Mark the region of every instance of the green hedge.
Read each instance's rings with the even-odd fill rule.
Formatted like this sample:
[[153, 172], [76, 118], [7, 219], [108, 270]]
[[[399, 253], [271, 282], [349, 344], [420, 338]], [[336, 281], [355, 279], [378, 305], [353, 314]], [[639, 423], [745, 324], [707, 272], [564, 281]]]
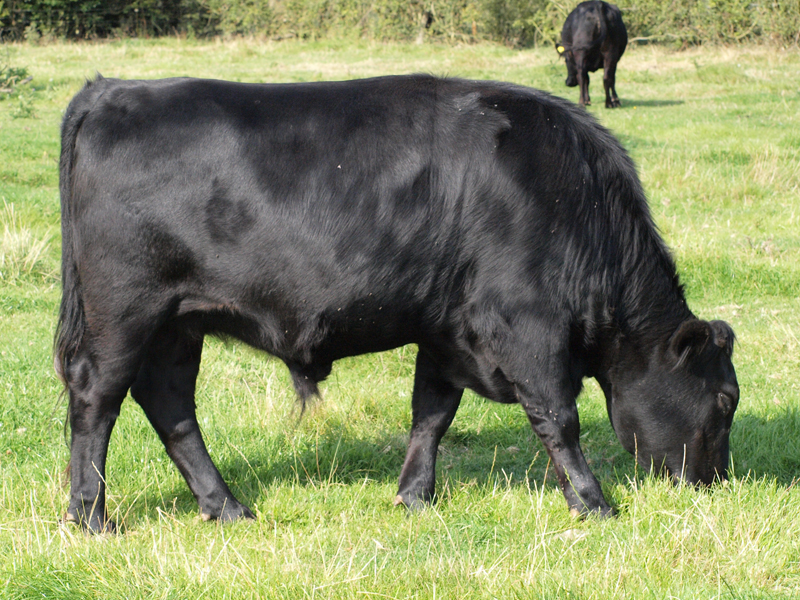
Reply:
[[745, 41], [767, 41], [789, 45], [797, 45], [800, 37], [800, 0], [628, 0], [619, 3], [631, 37], [674, 42], [679, 44], [722, 43], [735, 43]]
[[[516, 46], [550, 44], [556, 39], [567, 13], [577, 4], [576, 0], [563, 3], [557, 0], [82, 0], [0, 0], [0, 35], [5, 39], [43, 40], [58, 38], [79, 39], [115, 36], [156, 36], [174, 34], [194, 36], [239, 35], [260, 35], [280, 39], [290, 37], [309, 39], [348, 37], [387, 40], [435, 39], [449, 41], [493, 40]], [[797, 45], [800, 37], [800, 0], [619, 0], [630, 38], [682, 45], [752, 41]]]

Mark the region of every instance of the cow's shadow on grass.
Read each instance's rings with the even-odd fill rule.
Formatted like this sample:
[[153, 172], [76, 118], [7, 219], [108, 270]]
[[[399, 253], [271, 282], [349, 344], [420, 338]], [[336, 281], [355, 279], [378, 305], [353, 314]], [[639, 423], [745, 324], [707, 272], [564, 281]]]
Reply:
[[[296, 485], [316, 488], [362, 486], [365, 481], [389, 484], [393, 494], [404, 459], [408, 437], [407, 431], [398, 430], [367, 438], [345, 431], [331, 429], [315, 438], [314, 443], [298, 448], [286, 447], [276, 454], [267, 445], [224, 453], [216, 462], [224, 478], [241, 501], [253, 507], [275, 490], [286, 485]], [[437, 462], [437, 489], [450, 491], [464, 487], [523, 486], [545, 490], [558, 488], [546, 452], [525, 421], [507, 426], [499, 426], [478, 432], [467, 428], [452, 427], [443, 440]], [[733, 477], [740, 479], [774, 479], [779, 486], [789, 487], [800, 474], [800, 411], [786, 411], [767, 419], [747, 414], [736, 417], [731, 439]], [[582, 447], [593, 472], [604, 487], [644, 476], [646, 472], [635, 465], [632, 456], [621, 447], [606, 419], [595, 418], [582, 420]], [[177, 484], [147, 499], [149, 507], [162, 505], [168, 497], [176, 514], [191, 514], [197, 512], [197, 504], [183, 481], [176, 479]], [[219, 441], [211, 442], [212, 450]]]
[[737, 478], [774, 479], [779, 486], [791, 486], [800, 476], [800, 409], [784, 409], [766, 417], [748, 414], [736, 415], [731, 434], [732, 475]]
[[660, 107], [681, 105], [685, 103], [683, 100], [638, 100], [623, 98], [621, 98], [622, 108], [625, 109], [631, 109], [641, 107]]
[[[311, 439], [306, 435], [295, 445], [289, 433], [281, 441], [225, 447], [225, 439], [236, 440], [253, 439], [252, 433], [227, 432], [227, 438], [208, 436], [207, 442], [221, 474], [239, 500], [251, 507], [256, 507], [278, 489], [294, 486], [322, 489], [348, 487], [359, 488], [366, 482], [385, 484], [390, 488], [386, 495], [387, 507], [393, 498], [408, 444], [408, 431], [400, 428], [367, 437], [354, 430], [330, 428]], [[497, 486], [528, 487], [543, 490], [558, 489], [558, 484], [547, 454], [520, 409], [519, 416], [510, 423], [495, 423], [477, 430], [467, 419], [453, 425], [442, 440], [437, 460], [437, 491], [447, 493], [464, 488], [483, 487], [490, 490]], [[622, 449], [606, 419], [583, 419], [582, 424], [582, 447], [592, 470], [602, 485], [614, 483], [636, 473], [633, 457]], [[175, 484], [146, 492], [145, 505], [162, 506], [179, 514], [197, 513], [197, 504], [183, 480], [175, 477]]]

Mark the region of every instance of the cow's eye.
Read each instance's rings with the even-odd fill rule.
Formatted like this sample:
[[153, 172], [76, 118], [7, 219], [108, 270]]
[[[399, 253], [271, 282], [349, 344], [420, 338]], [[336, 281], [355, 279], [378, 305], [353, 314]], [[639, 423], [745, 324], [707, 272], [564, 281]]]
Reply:
[[717, 402], [718, 406], [724, 415], [727, 416], [733, 409], [733, 399], [727, 394], [721, 392], [717, 394]]

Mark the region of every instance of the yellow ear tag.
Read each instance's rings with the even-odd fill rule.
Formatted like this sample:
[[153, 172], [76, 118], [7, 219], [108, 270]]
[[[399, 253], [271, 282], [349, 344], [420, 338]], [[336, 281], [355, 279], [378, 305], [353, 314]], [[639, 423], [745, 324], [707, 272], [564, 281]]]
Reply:
[[557, 46], [557, 51], [559, 54], [563, 53], [565, 49], [564, 46], [560, 45]]

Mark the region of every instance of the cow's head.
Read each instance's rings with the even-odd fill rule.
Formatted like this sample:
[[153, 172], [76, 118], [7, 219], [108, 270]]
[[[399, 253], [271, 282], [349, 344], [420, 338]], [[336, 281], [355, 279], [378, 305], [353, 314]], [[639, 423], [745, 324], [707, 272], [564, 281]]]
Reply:
[[[682, 323], [665, 344], [654, 350], [650, 356], [624, 357], [612, 381], [603, 384], [607, 399], [609, 416], [617, 436], [623, 446], [636, 457], [640, 465], [667, 471], [672, 477], [694, 484], [711, 484], [715, 478], [726, 479], [729, 455], [729, 433], [739, 398], [739, 390], [734, 368], [731, 361], [735, 336], [729, 325], [722, 321], [705, 321], [691, 319]], [[632, 368], [626, 370], [626, 361]]]
[[577, 74], [577, 68], [573, 52], [561, 42], [556, 42], [556, 49], [560, 57], [564, 58], [567, 68], [567, 78], [565, 82], [566, 86], [570, 87], [574, 87], [578, 85]]

